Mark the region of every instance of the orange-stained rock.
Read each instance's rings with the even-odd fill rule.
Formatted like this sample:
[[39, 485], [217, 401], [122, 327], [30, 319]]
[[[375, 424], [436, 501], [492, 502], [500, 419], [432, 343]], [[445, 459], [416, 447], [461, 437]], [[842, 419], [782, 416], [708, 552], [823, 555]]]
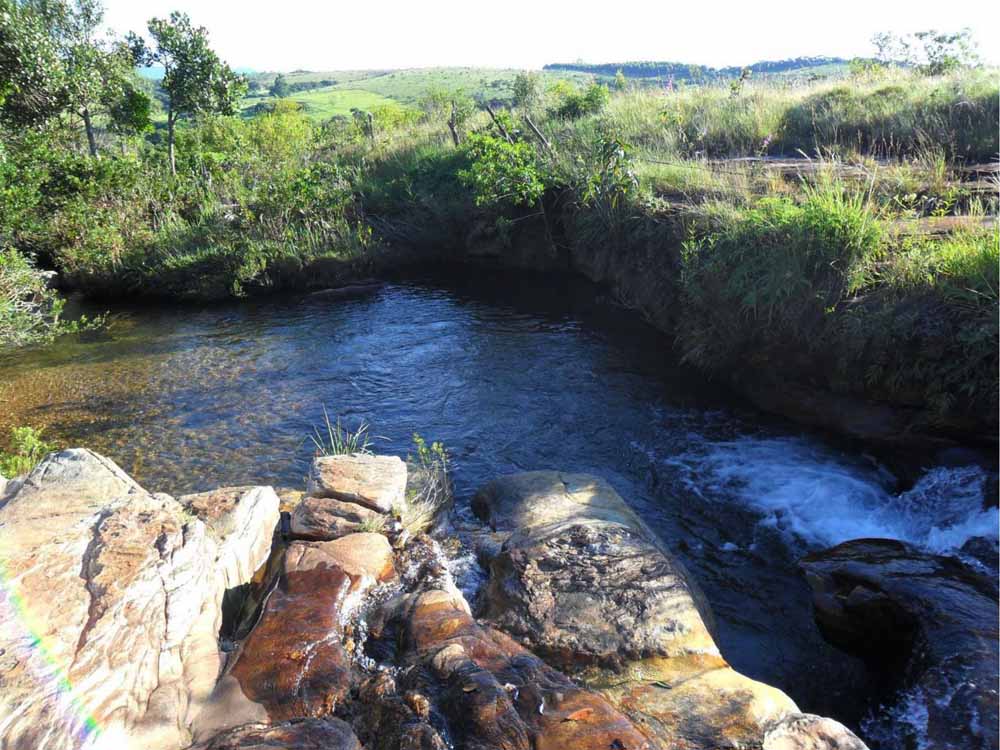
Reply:
[[359, 504], [382, 513], [388, 513], [396, 506], [401, 506], [404, 500], [407, 481], [407, 466], [400, 458], [393, 456], [377, 456], [365, 454], [350, 454], [318, 457], [314, 459], [307, 487], [310, 494], [317, 497], [330, 497]]
[[486, 748], [550, 750], [606, 750], [610, 748], [649, 750], [654, 747], [623, 714], [597, 694], [579, 688], [568, 677], [547, 665], [504, 634], [476, 623], [463, 596], [452, 585], [409, 595], [397, 604], [393, 617], [401, 623], [405, 660], [430, 667], [443, 694], [438, 703], [446, 714], [458, 742], [469, 748]]
[[259, 622], [242, 644], [195, 726], [195, 738], [203, 742], [226, 730], [246, 724], [276, 722], [305, 717], [321, 717], [331, 715], [350, 689], [350, 662], [343, 645], [343, 625], [371, 587], [394, 577], [391, 548], [383, 536], [376, 534], [354, 534], [331, 542], [315, 543], [295, 542], [286, 549], [282, 572], [265, 603]]
[[359, 531], [364, 525], [383, 521], [383, 516], [378, 512], [354, 503], [331, 498], [306, 497], [291, 512], [290, 525], [291, 536], [296, 539], [319, 541], [331, 540]]

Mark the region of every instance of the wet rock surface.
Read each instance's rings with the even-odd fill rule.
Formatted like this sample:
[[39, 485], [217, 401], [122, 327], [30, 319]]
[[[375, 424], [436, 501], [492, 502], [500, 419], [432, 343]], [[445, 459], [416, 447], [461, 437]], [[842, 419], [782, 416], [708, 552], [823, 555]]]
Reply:
[[530, 472], [496, 479], [480, 490], [473, 501], [474, 511], [496, 531], [510, 533], [492, 560], [484, 607], [485, 618], [602, 694], [664, 747], [722, 747], [760, 744], [768, 726], [799, 712], [794, 702], [780, 691], [739, 674], [729, 666], [717, 649], [710, 630], [711, 614], [703, 595], [684, 569], [607, 483], [594, 477], [553, 472]]
[[77, 748], [85, 737], [109, 747], [177, 748], [189, 740], [188, 724], [215, 684], [224, 659], [217, 642], [224, 589], [263, 563], [254, 540], [271, 537], [278, 499], [262, 491], [246, 507], [239, 533], [250, 535], [240, 541], [226, 527], [213, 531], [170, 496], [149, 494], [110, 460], [86, 450], [74, 449], [51, 454], [27, 477], [22, 487], [0, 507], [0, 561], [4, 582], [4, 616], [0, 621], [0, 746], [13, 750]]
[[329, 497], [357, 504], [382, 513], [387, 513], [404, 501], [407, 478], [407, 466], [400, 458], [393, 456], [379, 456], [364, 454], [353, 454], [318, 457], [314, 460], [307, 487], [308, 492], [315, 497]]
[[423, 586], [388, 603], [381, 613], [381, 623], [372, 630], [375, 638], [394, 628], [399, 651], [395, 657], [406, 666], [404, 681], [396, 690], [412, 697], [410, 709], [417, 717], [446, 728], [444, 734], [460, 748], [581, 748], [623, 748], [638, 749], [655, 747], [628, 718], [599, 695], [582, 688], [499, 631], [476, 623], [463, 596], [447, 578], [435, 581], [432, 575], [423, 575]]
[[330, 542], [317, 543], [293, 542], [285, 552], [281, 573], [265, 602], [260, 620], [235, 654], [196, 724], [196, 736], [200, 741], [243, 724], [284, 721], [306, 717], [317, 718], [333, 714], [351, 687], [351, 663], [343, 644], [345, 622], [370, 588], [395, 576], [392, 551], [385, 537], [379, 534], [353, 534]]
[[898, 705], [876, 723], [875, 731], [888, 734], [887, 740], [901, 744], [918, 741], [928, 748], [996, 748], [998, 744], [998, 603], [996, 578], [976, 572], [957, 559], [926, 554], [898, 541], [877, 540], [854, 540], [805, 558], [801, 564], [814, 591], [815, 616], [820, 628], [833, 643], [882, 666], [887, 673], [897, 676]]
[[224, 733], [203, 744], [193, 746], [191, 750], [364, 750], [348, 724], [336, 718], [327, 718], [290, 722], [274, 726], [265, 725], [245, 725]]

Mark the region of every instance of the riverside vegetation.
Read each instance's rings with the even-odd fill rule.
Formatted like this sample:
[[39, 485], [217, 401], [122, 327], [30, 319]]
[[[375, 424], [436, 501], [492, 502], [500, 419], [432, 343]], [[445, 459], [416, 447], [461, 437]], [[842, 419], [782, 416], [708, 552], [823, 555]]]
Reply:
[[[138, 296], [182, 300], [238, 297], [263, 291], [327, 286], [403, 265], [478, 255], [485, 246], [502, 262], [541, 268], [575, 268], [610, 283], [618, 297], [676, 336], [677, 354], [713, 375], [757, 382], [761, 374], [923, 413], [921, 430], [969, 436], [995, 433], [998, 388], [997, 291], [996, 169], [998, 92], [995, 74], [972, 66], [939, 35], [925, 40], [926, 65], [857, 64], [850, 78], [805, 83], [755, 80], [748, 74], [712, 84], [635, 89], [623, 75], [613, 87], [519, 75], [504, 106], [482, 94], [436, 88], [415, 104], [401, 102], [318, 123], [291, 100], [279, 99], [250, 117], [233, 116], [246, 84], [212, 53], [204, 31], [179, 14], [150, 24], [159, 46], [91, 39], [100, 10], [91, 3], [66, 6], [60, 23], [46, 23], [35, 4], [3, 2], [0, 164], [0, 332], [8, 345], [43, 341], [65, 331], [59, 298], [36, 269], [54, 269], [62, 288], [109, 300]], [[167, 59], [168, 75], [151, 100], [122, 65]], [[208, 95], [168, 72], [186, 64], [211, 71]], [[98, 59], [101, 74], [82, 79], [80, 59]], [[154, 124], [165, 100], [169, 124]]]

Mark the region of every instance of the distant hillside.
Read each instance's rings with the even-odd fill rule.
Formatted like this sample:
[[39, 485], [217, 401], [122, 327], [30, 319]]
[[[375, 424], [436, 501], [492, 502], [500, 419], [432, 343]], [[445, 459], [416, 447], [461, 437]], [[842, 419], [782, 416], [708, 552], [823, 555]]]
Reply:
[[[545, 65], [543, 69], [549, 71], [569, 71], [613, 78], [620, 69], [627, 78], [641, 79], [656, 78], [672, 78], [680, 80], [696, 80], [716, 78], [731, 78], [738, 77], [742, 70], [741, 66], [717, 68], [677, 62], [661, 61], [630, 61], [628, 62], [591, 64], [587, 63], [556, 63]], [[825, 74], [847, 65], [849, 61], [843, 58], [833, 57], [801, 57], [776, 61], [760, 61], [748, 66], [753, 73], [771, 75], [810, 71], [821, 68]]]

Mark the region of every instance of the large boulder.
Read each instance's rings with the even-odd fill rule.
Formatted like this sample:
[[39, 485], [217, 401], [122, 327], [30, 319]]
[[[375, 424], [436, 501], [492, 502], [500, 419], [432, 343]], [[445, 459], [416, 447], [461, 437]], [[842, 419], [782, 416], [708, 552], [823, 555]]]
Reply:
[[350, 690], [350, 659], [343, 645], [344, 625], [370, 588], [395, 577], [392, 549], [383, 535], [361, 532], [323, 543], [293, 542], [286, 551], [281, 573], [267, 599], [257, 624], [227, 665], [226, 671], [195, 724], [195, 740], [203, 742], [244, 725], [272, 724], [301, 718], [319, 718], [331, 715]]
[[0, 747], [17, 750], [78, 748], [85, 736], [95, 748], [176, 748], [190, 741], [189, 725], [212, 690], [224, 661], [217, 642], [224, 589], [243, 582], [239, 576], [260, 566], [267, 557], [259, 538], [270, 540], [277, 517], [277, 497], [262, 490], [248, 506], [240, 526], [217, 534], [170, 496], [148, 493], [111, 461], [87, 450], [74, 449], [48, 455], [28, 476], [21, 487], [0, 506], [0, 575], [4, 589], [3, 616], [0, 620]]
[[711, 612], [700, 589], [677, 560], [604, 480], [584, 475], [542, 471], [503, 477], [482, 488], [473, 499], [473, 511], [495, 531], [509, 534], [491, 563], [483, 615], [547, 660], [598, 690], [662, 747], [685, 748], [759, 746], [768, 727], [799, 712], [794, 702], [782, 692], [733, 671], [720, 653], [711, 634]]
[[400, 507], [404, 503], [407, 478], [407, 466], [399, 457], [362, 454], [320, 456], [314, 459], [307, 485], [308, 493], [316, 497], [328, 497], [361, 505], [381, 513], [388, 513], [395, 507]]
[[810, 714], [798, 714], [787, 717], [769, 728], [765, 734], [761, 750], [867, 750], [866, 746], [845, 726], [831, 719]]
[[998, 659], [998, 599], [996, 578], [976, 572], [955, 558], [931, 555], [894, 540], [864, 539], [851, 541], [805, 558], [801, 564], [814, 591], [815, 618], [825, 636], [837, 645], [874, 663], [895, 677], [895, 687], [900, 693], [899, 706], [887, 709], [878, 731], [893, 736], [892, 742], [902, 747], [920, 737], [925, 748], [998, 748]]

